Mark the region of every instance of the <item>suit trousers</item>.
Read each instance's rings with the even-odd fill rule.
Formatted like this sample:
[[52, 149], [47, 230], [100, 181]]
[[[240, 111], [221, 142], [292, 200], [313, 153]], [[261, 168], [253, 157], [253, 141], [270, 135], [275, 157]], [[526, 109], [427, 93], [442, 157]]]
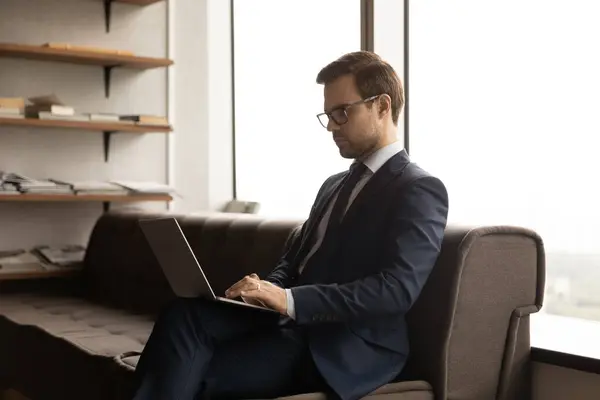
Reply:
[[316, 391], [331, 392], [318, 372], [309, 350], [305, 331], [293, 323], [282, 325], [280, 315], [230, 304], [199, 299], [177, 299], [160, 314], [140, 358], [135, 372], [137, 385], [134, 400], [167, 399], [187, 400], [200, 399], [246, 399], [269, 398]]

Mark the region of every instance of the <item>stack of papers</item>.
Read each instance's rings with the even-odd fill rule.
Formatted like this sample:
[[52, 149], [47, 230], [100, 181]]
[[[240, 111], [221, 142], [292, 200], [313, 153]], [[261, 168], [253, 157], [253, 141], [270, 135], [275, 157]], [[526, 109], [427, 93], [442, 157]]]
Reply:
[[62, 185], [66, 185], [77, 195], [85, 196], [86, 195], [129, 195], [128, 190], [118, 185], [109, 182], [97, 181], [89, 181], [69, 182], [54, 180], [52, 181]]
[[45, 266], [40, 259], [30, 252], [20, 249], [19, 250], [7, 251], [0, 251], [0, 274], [11, 273], [34, 271], [41, 271], [45, 270]]
[[175, 192], [175, 190], [169, 186], [161, 183], [153, 182], [121, 181], [114, 181], [112, 182], [132, 192], [132, 194], [155, 194], [159, 195], [166, 194], [171, 194]]

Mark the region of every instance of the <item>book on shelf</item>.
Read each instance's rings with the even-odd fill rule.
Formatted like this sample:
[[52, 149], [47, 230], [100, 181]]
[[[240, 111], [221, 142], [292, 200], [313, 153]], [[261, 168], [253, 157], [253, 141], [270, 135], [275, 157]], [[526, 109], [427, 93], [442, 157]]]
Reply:
[[6, 179], [9, 175], [10, 174], [0, 171], [0, 195], [8, 195], [19, 194], [18, 187], [17, 185], [11, 182]]
[[25, 105], [25, 98], [0, 98], [0, 118], [12, 118], [21, 119], [25, 117], [24, 113]]
[[8, 183], [0, 182], [0, 196], [5, 195], [11, 195], [20, 194], [20, 193], [17, 186], [11, 183]]
[[71, 194], [72, 190], [66, 185], [58, 184], [50, 180], [42, 179], [35, 179], [22, 175], [14, 173], [4, 173], [0, 172], [0, 181], [3, 185], [7, 184], [17, 189], [18, 193], [31, 194]]
[[136, 122], [129, 120], [122, 120], [118, 114], [102, 113], [86, 113], [86, 114], [91, 122], [114, 123], [133, 125]]
[[25, 110], [26, 115], [35, 115], [42, 112], [48, 113], [59, 116], [71, 116], [75, 115], [75, 108], [64, 104], [56, 95], [52, 94], [50, 95], [45, 95], [28, 98], [28, 101], [32, 104], [26, 105]]
[[65, 104], [56, 94], [47, 94], [27, 98], [27, 104], [24, 98], [0, 98], [0, 118], [27, 118], [45, 120], [90, 122], [150, 126], [171, 127], [166, 117], [161, 116], [129, 114], [125, 115], [107, 112], [77, 112], [75, 107]]
[[74, 107], [64, 104], [56, 95], [52, 94], [27, 98], [31, 104], [25, 105], [25, 115], [29, 118], [38, 118], [42, 120], [60, 120], [83, 121], [89, 121], [88, 117], [76, 114]]
[[142, 115], [121, 115], [119, 119], [126, 121], [132, 121], [137, 124], [140, 125], [167, 126], [169, 125], [167, 118], [162, 116]]
[[[88, 121], [90, 120], [88, 115], [80, 114], [68, 115], [58, 114], [51, 112], [41, 111], [37, 113], [37, 117], [41, 120], [51, 120], [74, 121]], [[30, 116], [34, 118], [34, 115]]]
[[23, 111], [21, 109], [17, 108], [0, 107], [0, 115], [4, 116], [21, 115], [23, 114]]
[[77, 269], [82, 267], [85, 256], [86, 247], [79, 245], [69, 245], [57, 245], [51, 246], [45, 245], [37, 246], [29, 250], [24, 249], [4, 250], [0, 250], [0, 275], [4, 274], [34, 272], [70, 269]]
[[99, 181], [77, 181], [69, 182], [50, 179], [55, 183], [68, 186], [74, 194], [81, 196], [92, 195], [110, 195], [123, 196], [129, 194], [128, 190], [118, 185], [109, 182]]
[[138, 194], [169, 195], [175, 193], [175, 189], [167, 185], [156, 182], [148, 181], [134, 181], [116, 180], [111, 182], [129, 190], [133, 194]]
[[85, 255], [86, 247], [79, 245], [67, 245], [47, 246], [36, 246], [32, 251], [35, 254], [46, 263], [57, 266], [72, 266], [83, 262]]
[[[15, 109], [4, 109], [0, 108], [0, 118], [13, 119], [24, 119], [25, 117], [24, 113], [10, 111]], [[9, 111], [5, 111], [5, 110], [9, 110]]]
[[0, 108], [15, 108], [20, 110], [23, 111], [25, 107], [25, 98], [5, 97], [6, 98], [0, 97]]
[[37, 118], [43, 120], [57, 120], [80, 121], [89, 121], [89, 116], [80, 114], [76, 114], [74, 107], [64, 104], [57, 96], [53, 95], [47, 95], [29, 98], [28, 101], [32, 103], [25, 106], [25, 116], [29, 118]]
[[44, 264], [40, 259], [40, 258], [31, 252], [23, 249], [18, 249], [14, 250], [6, 250], [0, 251], [0, 274], [16, 273], [20, 272], [39, 271], [44, 271], [46, 268]]
[[0, 171], [0, 195], [5, 194], [69, 194], [81, 196], [92, 195], [110, 196], [145, 195], [168, 195], [175, 194], [175, 189], [165, 184], [149, 181], [132, 181], [128, 180], [102, 181], [91, 180], [77, 181], [73, 181], [53, 178], [41, 179], [33, 178], [12, 172], [4, 172]]

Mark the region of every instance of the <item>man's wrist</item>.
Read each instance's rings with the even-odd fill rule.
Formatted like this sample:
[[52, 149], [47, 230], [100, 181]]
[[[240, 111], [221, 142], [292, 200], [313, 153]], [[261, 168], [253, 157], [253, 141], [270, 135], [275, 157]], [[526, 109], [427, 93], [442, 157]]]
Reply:
[[286, 302], [287, 306], [286, 311], [287, 315], [291, 318], [294, 319], [296, 318], [294, 301], [291, 289], [283, 289], [285, 290], [286, 298]]

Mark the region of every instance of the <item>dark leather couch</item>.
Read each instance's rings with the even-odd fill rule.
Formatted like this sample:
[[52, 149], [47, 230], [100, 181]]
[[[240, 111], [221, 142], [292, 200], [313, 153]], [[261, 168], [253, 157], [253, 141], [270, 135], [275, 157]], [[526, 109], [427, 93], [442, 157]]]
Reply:
[[[89, 241], [85, 264], [81, 276], [69, 282], [42, 282], [34, 287], [3, 290], [0, 294], [0, 384], [17, 390], [32, 399], [126, 399], [130, 394], [134, 366], [150, 332], [156, 313], [174, 297], [138, 226], [137, 219], [165, 215], [153, 213], [114, 213], [106, 213], [97, 221]], [[494, 399], [529, 399], [530, 369], [529, 316], [540, 309], [543, 297], [544, 275], [544, 254], [542, 241], [534, 232], [517, 227], [483, 227], [474, 229], [450, 226], [447, 231], [439, 260], [421, 296], [409, 314], [412, 354], [401, 381], [384, 386], [369, 396], [373, 399], [419, 400], [424, 399], [479, 400]], [[213, 213], [202, 215], [176, 215], [215, 289], [219, 293], [244, 274], [255, 272], [265, 275], [273, 266], [301, 221], [270, 220], [251, 215]], [[293, 398], [319, 399], [324, 396], [312, 393]]]

